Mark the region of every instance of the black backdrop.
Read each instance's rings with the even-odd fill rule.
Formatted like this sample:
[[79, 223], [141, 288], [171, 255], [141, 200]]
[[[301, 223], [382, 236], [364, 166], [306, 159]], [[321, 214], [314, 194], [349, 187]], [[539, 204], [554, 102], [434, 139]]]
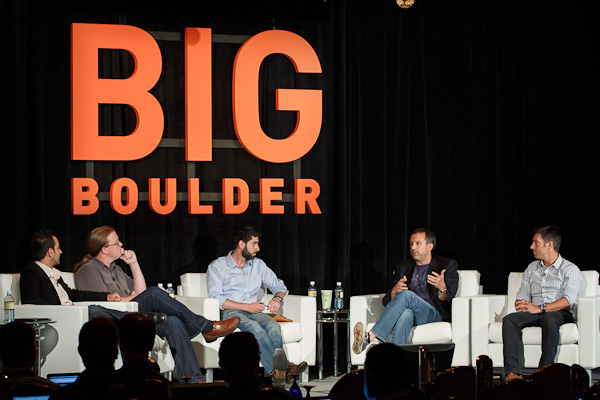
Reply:
[[[303, 293], [312, 278], [321, 289], [342, 280], [348, 295], [383, 291], [388, 272], [394, 261], [407, 256], [408, 231], [426, 225], [438, 233], [438, 252], [455, 257], [462, 269], [479, 269], [486, 293], [504, 292], [508, 272], [523, 269], [532, 258], [529, 249], [532, 228], [541, 224], [557, 224], [563, 232], [562, 255], [587, 270], [598, 267], [594, 252], [597, 226], [598, 63], [597, 50], [598, 29], [593, 2], [562, 2], [446, 1], [418, 0], [410, 10], [400, 9], [393, 0], [350, 1], [340, 0], [198, 2], [194, 7], [188, 2], [9, 0], [0, 5], [3, 115], [5, 226], [8, 238], [2, 272], [16, 272], [27, 259], [27, 243], [34, 229], [52, 227], [64, 248], [61, 269], [68, 270], [83, 254], [83, 239], [91, 228], [104, 224], [114, 225], [126, 246], [135, 250], [150, 283], [176, 281], [182, 271], [203, 271], [210, 260], [228, 251], [231, 230], [242, 224], [252, 224], [263, 232], [261, 257], [283, 278], [292, 292]], [[316, 49], [324, 72], [318, 77], [297, 76], [284, 56], [269, 56], [261, 71], [261, 122], [271, 137], [286, 137], [294, 127], [294, 113], [274, 112], [273, 90], [278, 87], [315, 88], [324, 90], [323, 125], [317, 145], [300, 161], [300, 175], [320, 182], [322, 215], [294, 215], [292, 203], [285, 203], [285, 215], [260, 215], [255, 201], [243, 215], [223, 215], [216, 200], [213, 215], [189, 216], [185, 200], [168, 216], [155, 215], [144, 200], [131, 216], [116, 215], [105, 200], [93, 216], [72, 216], [70, 210], [70, 178], [88, 175], [85, 162], [70, 161], [70, 98], [69, 29], [72, 22], [127, 24], [149, 31], [182, 33], [185, 27], [212, 28], [213, 34], [252, 35], [270, 29], [286, 29], [301, 35]], [[105, 192], [116, 177], [129, 176], [146, 192], [148, 177], [177, 177], [179, 190], [184, 193], [187, 167], [194, 168], [205, 192], [218, 192], [222, 177], [242, 177], [256, 194], [260, 177], [285, 177], [285, 193], [292, 193], [294, 165], [262, 163], [240, 149], [213, 149], [213, 163], [186, 163], [183, 148], [160, 148], [142, 160], [127, 163], [94, 162], [93, 175]], [[163, 106], [166, 121], [164, 138], [184, 139], [183, 42], [175, 40], [158, 40], [163, 57], [163, 74], [153, 92]], [[235, 139], [231, 114], [231, 67], [239, 43], [214, 43], [213, 48], [213, 138]], [[101, 129], [108, 134], [127, 134], [134, 120], [127, 107], [101, 107]], [[117, 79], [131, 72], [131, 58], [118, 51], [100, 51], [101, 75]]]

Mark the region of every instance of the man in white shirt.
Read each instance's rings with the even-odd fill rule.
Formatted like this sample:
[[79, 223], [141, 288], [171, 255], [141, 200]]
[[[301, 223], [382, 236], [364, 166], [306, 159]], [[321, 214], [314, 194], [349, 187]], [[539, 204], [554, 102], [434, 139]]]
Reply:
[[[264, 312], [275, 313], [280, 307], [288, 293], [286, 286], [266, 264], [262, 259], [256, 257], [259, 250], [260, 233], [251, 227], [243, 227], [236, 230], [233, 235], [234, 248], [227, 256], [223, 256], [213, 261], [208, 268], [208, 296], [218, 299], [224, 318], [228, 318], [236, 316], [240, 318], [239, 330], [253, 332], [259, 344], [262, 365], [267, 374], [272, 374], [277, 384], [284, 380], [286, 373], [302, 373], [306, 368], [306, 362], [296, 365], [280, 358], [277, 354], [285, 356], [280, 326], [273, 318]], [[264, 284], [274, 295], [267, 305], [257, 300], [259, 290]]]

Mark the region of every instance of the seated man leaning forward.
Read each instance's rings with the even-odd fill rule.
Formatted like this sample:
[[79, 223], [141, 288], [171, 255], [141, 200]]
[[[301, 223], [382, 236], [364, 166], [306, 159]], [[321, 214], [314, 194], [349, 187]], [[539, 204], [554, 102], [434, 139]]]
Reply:
[[[301, 373], [306, 369], [307, 363], [303, 362], [299, 365], [287, 362], [283, 348], [281, 329], [278, 323], [264, 311], [275, 313], [280, 307], [288, 291], [282, 280], [278, 279], [275, 273], [256, 255], [259, 250], [259, 242], [260, 234], [253, 227], [243, 227], [236, 230], [233, 235], [234, 249], [226, 256], [222, 256], [211, 263], [208, 268], [208, 288], [209, 296], [218, 299], [224, 318], [236, 316], [240, 318], [239, 328], [243, 331], [252, 332], [258, 341], [261, 355], [261, 362], [266, 373], [274, 375], [277, 385], [284, 378], [286, 373]], [[275, 295], [266, 306], [257, 299], [259, 290], [263, 284]]]
[[[186, 306], [171, 297], [163, 290], [155, 286], [147, 288], [144, 276], [134, 251], [124, 249], [115, 230], [107, 226], [102, 226], [92, 230], [86, 238], [85, 245], [88, 253], [74, 268], [76, 285], [81, 290], [116, 292], [123, 301], [136, 301], [140, 312], [155, 312], [167, 314], [167, 319], [156, 326], [156, 333], [162, 337], [166, 337], [173, 352], [179, 377], [191, 377], [187, 382], [192, 383], [204, 381], [204, 376], [199, 366], [190, 339], [202, 332], [208, 342], [233, 331], [239, 323], [239, 319], [233, 318], [228, 320], [211, 322], [189, 310]], [[126, 274], [118, 264], [118, 259], [129, 265], [133, 278]]]
[[353, 332], [354, 336], [353, 353], [358, 354], [365, 350], [369, 344], [377, 340], [385, 342], [391, 333], [391, 343], [398, 345], [407, 344], [410, 333], [413, 326], [442, 321], [451, 321], [451, 303], [457, 291], [459, 279], [457, 261], [432, 254], [436, 244], [435, 234], [427, 229], [421, 228], [414, 231], [410, 237], [410, 252], [412, 257], [397, 264], [392, 274], [393, 283], [391, 288], [386, 294], [382, 301], [385, 308], [380, 318], [370, 331], [365, 333], [363, 325], [360, 321], [355, 326]]
[[542, 353], [539, 363], [540, 367], [553, 363], [556, 356], [560, 337], [559, 330], [561, 325], [574, 322], [573, 313], [579, 294], [582, 282], [581, 272], [576, 265], [562, 258], [559, 252], [561, 241], [561, 234], [557, 227], [551, 226], [545, 226], [535, 229], [530, 248], [536, 261], [529, 264], [524, 273], [520, 289], [517, 293], [515, 303], [515, 312], [504, 317], [502, 325], [504, 369], [506, 380], [522, 379], [521, 370], [521, 355], [523, 351], [522, 331], [525, 327], [538, 326], [542, 328]]

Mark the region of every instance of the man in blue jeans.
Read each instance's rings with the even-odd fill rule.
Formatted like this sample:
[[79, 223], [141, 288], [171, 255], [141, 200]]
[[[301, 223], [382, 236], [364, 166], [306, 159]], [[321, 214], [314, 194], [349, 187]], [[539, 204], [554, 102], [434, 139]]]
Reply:
[[[134, 271], [141, 273], [134, 251], [124, 251], [114, 229], [107, 227], [99, 227], [90, 232], [86, 241], [87, 248], [90, 253], [79, 266], [79, 273], [83, 271], [78, 280], [78, 290], [70, 288], [60, 276], [60, 271], [54, 267], [60, 263], [61, 250], [59, 241], [50, 230], [43, 229], [35, 233], [31, 242], [31, 250], [34, 260], [23, 267], [20, 281], [22, 303], [36, 304], [71, 305], [73, 301], [124, 301], [131, 300], [137, 302], [139, 311], [167, 314], [167, 318], [156, 326], [156, 331], [159, 336], [167, 338], [175, 360], [179, 377], [190, 377], [189, 383], [204, 381], [204, 376], [199, 367], [190, 339], [199, 334], [203, 335], [207, 341], [212, 341], [233, 331], [239, 322], [236, 318], [229, 321], [210, 321], [194, 313], [182, 304], [157, 287], [145, 288], [145, 284], [135, 286], [135, 291], [130, 288], [121, 268], [113, 263], [122, 256]], [[127, 313], [90, 304], [88, 311], [90, 319], [101, 316], [117, 321]], [[97, 271], [108, 272], [109, 278]], [[137, 280], [141, 275], [133, 273]], [[105, 283], [101, 277], [107, 278]]]
[[457, 292], [459, 279], [457, 261], [432, 254], [436, 244], [435, 234], [429, 229], [421, 228], [416, 230], [411, 235], [409, 241], [411, 257], [397, 264], [392, 274], [392, 287], [386, 294], [382, 301], [386, 307], [378, 321], [369, 332], [365, 332], [362, 322], [358, 322], [353, 329], [354, 340], [353, 345], [353, 353], [359, 354], [377, 340], [384, 343], [391, 334], [391, 343], [398, 345], [406, 344], [413, 326], [442, 321], [451, 321], [451, 302]]
[[577, 266], [561, 257], [559, 250], [561, 243], [561, 235], [559, 229], [554, 226], [543, 226], [535, 230], [530, 248], [536, 261], [530, 263], [523, 275], [521, 286], [516, 296], [515, 305], [516, 312], [504, 317], [502, 327], [504, 368], [505, 380], [522, 379], [522, 356], [523, 348], [522, 331], [525, 327], [538, 326], [542, 328], [542, 352], [538, 366], [542, 367], [554, 362], [560, 337], [559, 332], [560, 326], [574, 321], [573, 314], [576, 303], [578, 299], [582, 281], [581, 273]]
[[[208, 296], [218, 299], [224, 318], [236, 317], [240, 318], [239, 330], [252, 332], [259, 344], [262, 365], [267, 375], [273, 375], [276, 385], [284, 382], [287, 373], [302, 373], [307, 367], [306, 361], [300, 364], [288, 363], [283, 350], [283, 344], [280, 326], [273, 318], [264, 312], [275, 313], [283, 303], [285, 297], [288, 293], [286, 286], [266, 264], [262, 259], [256, 258], [259, 248], [260, 233], [251, 227], [243, 227], [236, 230], [233, 235], [233, 249], [227, 256], [223, 256], [213, 261], [208, 268]], [[259, 290], [264, 284], [274, 295], [267, 305], [257, 300]]]

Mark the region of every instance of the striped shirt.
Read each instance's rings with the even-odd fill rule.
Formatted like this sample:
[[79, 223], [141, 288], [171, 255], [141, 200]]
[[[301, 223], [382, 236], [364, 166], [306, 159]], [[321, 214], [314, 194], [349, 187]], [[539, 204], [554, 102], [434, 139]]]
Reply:
[[525, 300], [537, 305], [552, 303], [563, 297], [567, 300], [570, 306], [572, 313], [578, 299], [582, 283], [582, 277], [579, 268], [574, 264], [564, 259], [559, 255], [556, 261], [550, 266], [546, 267], [540, 259], [530, 263], [524, 273], [521, 286], [516, 296], [516, 300]]

